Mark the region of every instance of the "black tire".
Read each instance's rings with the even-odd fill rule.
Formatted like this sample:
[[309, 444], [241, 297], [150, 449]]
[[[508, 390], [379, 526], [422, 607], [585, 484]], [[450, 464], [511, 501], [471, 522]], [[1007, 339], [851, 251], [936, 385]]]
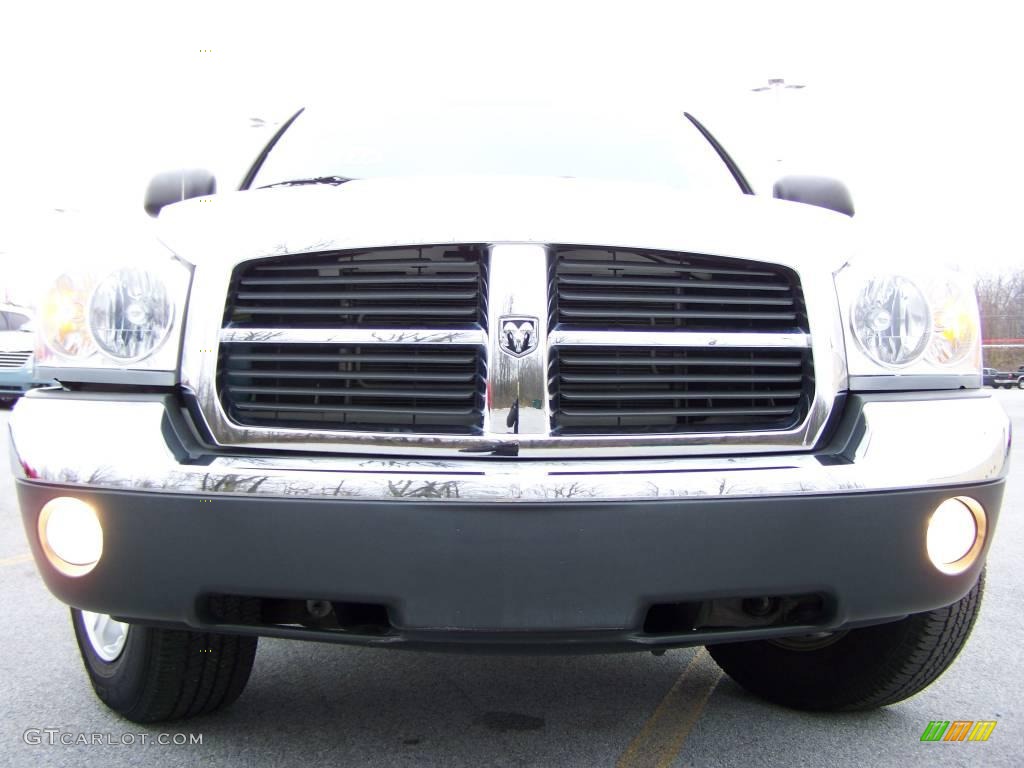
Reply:
[[911, 616], [899, 621], [837, 633], [832, 643], [800, 649], [771, 641], [756, 641], [708, 646], [708, 651], [722, 669], [737, 683], [752, 693], [772, 702], [797, 709], [817, 711], [846, 711], [871, 709], [899, 702], [916, 694], [936, 680], [950, 665], [966, 643], [981, 605], [984, 586], [984, 570], [978, 582], [965, 597], [950, 606]]
[[1020, 378], [1017, 382], [1017, 388], [1020, 389], [1024, 389], [1024, 378]]
[[[254, 660], [258, 638], [155, 628], [138, 625], [130, 626], [123, 650], [114, 661], [105, 661], [97, 654], [85, 631], [81, 611], [72, 608], [71, 613], [75, 634], [85, 667], [97, 696], [110, 708], [129, 720], [140, 723], [151, 723], [183, 719], [210, 713], [232, 703], [239, 697], [248, 681]], [[242, 605], [227, 606], [227, 617], [241, 612]]]

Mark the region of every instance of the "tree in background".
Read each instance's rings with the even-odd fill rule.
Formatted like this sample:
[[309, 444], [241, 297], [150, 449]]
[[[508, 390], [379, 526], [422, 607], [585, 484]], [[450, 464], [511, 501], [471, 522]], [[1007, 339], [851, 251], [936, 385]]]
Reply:
[[[1024, 344], [1024, 280], [1024, 269], [982, 276], [975, 282], [984, 340], [1017, 340], [1019, 344]], [[1003, 370], [1014, 370], [1024, 363], [1024, 347], [1000, 347], [983, 349], [984, 366]]]

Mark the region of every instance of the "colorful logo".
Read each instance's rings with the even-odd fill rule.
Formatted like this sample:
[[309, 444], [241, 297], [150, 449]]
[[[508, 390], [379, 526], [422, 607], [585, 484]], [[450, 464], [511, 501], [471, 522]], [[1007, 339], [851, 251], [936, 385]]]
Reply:
[[995, 727], [998, 721], [930, 721], [919, 740], [923, 741], [987, 741]]

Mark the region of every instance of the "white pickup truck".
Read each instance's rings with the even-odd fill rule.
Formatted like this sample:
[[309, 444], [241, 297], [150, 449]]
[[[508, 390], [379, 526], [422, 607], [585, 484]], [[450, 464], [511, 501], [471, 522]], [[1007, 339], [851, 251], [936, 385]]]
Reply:
[[851, 197], [838, 181], [804, 177], [782, 179], [769, 197], [755, 195], [741, 170], [699, 121], [680, 114], [663, 123], [601, 104], [593, 115], [447, 109], [358, 111], [343, 106], [296, 113], [255, 159], [239, 188], [216, 195], [210, 174], [183, 171], [155, 179], [145, 205], [157, 219], [157, 238], [128, 247], [111, 236], [81, 249], [103, 252], [105, 263], [80, 261], [53, 281], [41, 311], [37, 364], [61, 385], [22, 397], [11, 418], [12, 451], [25, 532], [51, 593], [69, 605], [84, 665], [101, 700], [132, 721], [160, 721], [205, 713], [234, 701], [247, 682], [259, 636], [397, 648], [564, 652], [646, 650], [705, 645], [724, 670], [751, 692], [788, 706], [816, 710], [866, 709], [901, 701], [935, 681], [964, 646], [981, 604], [984, 565], [999, 515], [1008, 463], [1009, 419], [982, 387], [978, 313], [972, 287], [958, 273], [872, 258], [854, 245]]

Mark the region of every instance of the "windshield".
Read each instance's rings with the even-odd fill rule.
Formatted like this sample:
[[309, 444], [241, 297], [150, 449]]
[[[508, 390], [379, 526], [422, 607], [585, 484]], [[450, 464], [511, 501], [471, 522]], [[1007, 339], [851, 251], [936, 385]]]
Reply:
[[257, 187], [288, 181], [325, 177], [362, 178], [394, 176], [510, 175], [568, 177], [652, 182], [717, 194], [740, 194], [738, 185], [711, 145], [681, 113], [650, 115], [613, 107], [579, 110], [546, 106], [460, 104], [413, 107], [402, 110], [392, 108], [306, 109], [298, 116], [269, 153], [250, 186]]

